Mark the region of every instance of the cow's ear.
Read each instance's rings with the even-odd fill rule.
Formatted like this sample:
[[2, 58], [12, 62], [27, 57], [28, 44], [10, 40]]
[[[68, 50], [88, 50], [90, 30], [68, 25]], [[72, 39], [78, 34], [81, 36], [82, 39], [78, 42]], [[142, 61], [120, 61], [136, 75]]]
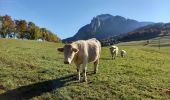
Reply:
[[76, 54], [79, 50], [77, 48], [74, 48], [72, 49]]
[[58, 48], [57, 50], [61, 52], [65, 51], [64, 50], [64, 48]]

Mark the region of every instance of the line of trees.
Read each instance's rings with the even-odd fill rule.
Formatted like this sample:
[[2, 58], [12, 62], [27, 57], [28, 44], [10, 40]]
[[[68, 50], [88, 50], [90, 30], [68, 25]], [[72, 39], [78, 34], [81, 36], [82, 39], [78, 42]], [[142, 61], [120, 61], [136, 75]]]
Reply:
[[6, 37], [10, 38], [14, 38], [15, 37], [19, 39], [24, 39], [35, 40], [39, 39], [51, 42], [60, 42], [61, 40], [58, 36], [53, 33], [45, 28], [41, 28], [36, 25], [32, 22], [28, 22], [24, 20], [12, 20], [12, 18], [8, 15], [4, 15], [6, 16], [0, 16], [0, 37], [2, 38], [6, 38]]

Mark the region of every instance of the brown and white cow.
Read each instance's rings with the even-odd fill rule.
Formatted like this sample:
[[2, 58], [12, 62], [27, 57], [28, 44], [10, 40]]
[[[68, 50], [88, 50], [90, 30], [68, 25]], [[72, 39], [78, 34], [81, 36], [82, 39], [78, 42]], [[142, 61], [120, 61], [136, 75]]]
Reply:
[[118, 56], [118, 50], [119, 50], [117, 46], [114, 45], [110, 47], [110, 52], [113, 60], [114, 58], [115, 60], [116, 56]]
[[82, 40], [76, 41], [70, 44], [66, 44], [64, 47], [60, 48], [58, 48], [58, 51], [63, 52], [64, 52], [64, 64], [71, 64], [72, 61], [74, 61], [74, 62], [77, 67], [77, 78], [80, 82], [80, 66], [82, 63], [83, 67], [83, 81], [87, 81], [86, 70], [87, 72], [87, 64], [90, 62], [94, 62], [94, 73], [97, 73], [99, 60], [100, 56], [101, 49], [101, 45], [99, 41], [94, 38], [92, 39], [86, 40]]

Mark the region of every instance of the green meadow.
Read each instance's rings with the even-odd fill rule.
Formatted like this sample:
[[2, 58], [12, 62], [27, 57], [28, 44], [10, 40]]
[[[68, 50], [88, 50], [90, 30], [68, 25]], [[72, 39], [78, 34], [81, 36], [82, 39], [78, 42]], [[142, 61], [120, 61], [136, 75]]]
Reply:
[[22, 100], [20, 99], [47, 100], [52, 99], [54, 100], [63, 99], [67, 100], [72, 99], [81, 99], [100, 100], [104, 99], [119, 100], [136, 100], [140, 99], [145, 100], [155, 99], [160, 100], [166, 100], [170, 99], [170, 42], [168, 37], [161, 39], [161, 45], [159, 50], [158, 43], [158, 39], [151, 40], [149, 44], [145, 46], [144, 45], [146, 41], [138, 41], [122, 43], [117, 44], [120, 50], [122, 49], [126, 50], [128, 54], [125, 58], [121, 58], [120, 55], [114, 60], [111, 60], [111, 56], [109, 51], [109, 47], [102, 47], [102, 51], [99, 65], [99, 69], [97, 74], [93, 74], [93, 64], [91, 63], [88, 64], [87, 82], [78, 82], [76, 79], [76, 68], [74, 64], [68, 65], [63, 64], [63, 53], [58, 52], [56, 49], [64, 44], [60, 43], [42, 42], [26, 40], [0, 39], [0, 100]]

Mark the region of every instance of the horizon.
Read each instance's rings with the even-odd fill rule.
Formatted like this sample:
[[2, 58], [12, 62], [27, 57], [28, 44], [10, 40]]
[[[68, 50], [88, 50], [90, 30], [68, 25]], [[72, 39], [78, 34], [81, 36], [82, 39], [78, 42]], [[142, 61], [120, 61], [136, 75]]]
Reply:
[[124, 17], [128, 19], [132, 19], [142, 22], [140, 21], [153, 22], [162, 22], [166, 23], [170, 22], [170, 13], [167, 12], [170, 10], [170, 1], [166, 0], [160, 1], [162, 0], [156, 0], [158, 1], [152, 0], [141, 0], [137, 1], [133, 0], [122, 1], [124, 0], [116, 1], [112, 0], [112, 1], [107, 2], [103, 0], [102, 1], [92, 0], [94, 1], [87, 0], [89, 1], [84, 1], [80, 0], [80, 1], [75, 0], [74, 2], [72, 1], [65, 1], [67, 0], [59, 1], [52, 0], [44, 2], [40, 0], [33, 1], [33, 0], [26, 1], [22, 0], [0, 0], [0, 15], [7, 15], [11, 16], [12, 19], [23, 19], [27, 21], [27, 22], [31, 21], [35, 23], [37, 25], [41, 27], [44, 27], [48, 29], [56, 34], [62, 39], [64, 39], [72, 36], [76, 34], [79, 29], [85, 25], [90, 23], [93, 17], [96, 17], [97, 15], [104, 14], [110, 14], [114, 16], [118, 15]]

